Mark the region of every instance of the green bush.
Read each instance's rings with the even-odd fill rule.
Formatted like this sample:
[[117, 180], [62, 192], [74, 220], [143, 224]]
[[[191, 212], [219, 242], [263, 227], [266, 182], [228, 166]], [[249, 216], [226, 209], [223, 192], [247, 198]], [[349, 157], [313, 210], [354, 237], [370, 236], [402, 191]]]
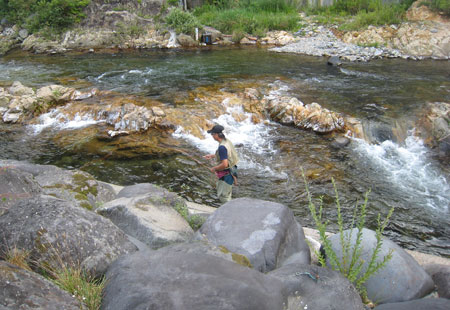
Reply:
[[1, 8], [0, 10], [3, 14], [10, 22], [18, 24], [26, 28], [31, 32], [35, 32], [41, 29], [49, 28], [55, 31], [61, 31], [72, 25], [81, 21], [84, 16], [83, 10], [90, 2], [90, 0], [0, 0]]
[[169, 27], [173, 28], [177, 33], [193, 34], [195, 32], [195, 28], [201, 28], [201, 25], [195, 16], [188, 12], [186, 12], [178, 8], [173, 8], [165, 18], [165, 21]]

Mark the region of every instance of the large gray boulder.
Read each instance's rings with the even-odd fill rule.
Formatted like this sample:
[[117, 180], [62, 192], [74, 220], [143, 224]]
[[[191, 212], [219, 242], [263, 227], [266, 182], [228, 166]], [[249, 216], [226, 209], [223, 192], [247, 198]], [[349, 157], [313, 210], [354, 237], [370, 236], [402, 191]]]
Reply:
[[[383, 243], [381, 247], [377, 258], [377, 262], [381, 262], [386, 255], [392, 250], [392, 259], [388, 261], [387, 265], [369, 278], [364, 285], [367, 291], [368, 298], [377, 304], [398, 302], [411, 300], [423, 297], [429, 293], [434, 289], [434, 284], [431, 278], [426, 272], [414, 259], [414, 258], [396, 244], [388, 239], [383, 237]], [[364, 266], [362, 272], [366, 270], [376, 244], [376, 235], [374, 231], [364, 228], [362, 232], [361, 253], [361, 258], [364, 262]], [[335, 234], [329, 238], [333, 249], [339, 258], [343, 257], [339, 234]], [[353, 229], [351, 236], [351, 244], [355, 244], [356, 238], [357, 230]], [[346, 237], [351, 231], [347, 230], [343, 232]], [[327, 258], [327, 265], [331, 266], [329, 258]]]
[[296, 221], [292, 211], [282, 204], [249, 198], [240, 198], [229, 201], [223, 205], [208, 218], [199, 231], [201, 235], [213, 244], [222, 246], [234, 253], [238, 253], [247, 257], [255, 269], [264, 272], [273, 270], [289, 257], [299, 252], [303, 252], [309, 262], [310, 256], [309, 248], [306, 243], [301, 228]]
[[18, 201], [24, 199], [29, 198], [42, 192], [41, 189], [30, 173], [17, 169], [14, 165], [10, 165], [0, 160], [0, 215], [4, 213], [9, 207]]
[[289, 306], [297, 309], [348, 310], [363, 310], [364, 306], [358, 293], [352, 284], [340, 273], [333, 270], [312, 265], [292, 264], [277, 269], [268, 273], [268, 275], [280, 279], [286, 286], [289, 293]]
[[424, 266], [424, 268], [427, 272], [432, 278], [437, 289], [439, 297], [444, 298], [450, 299], [450, 265], [433, 264], [429, 264]]
[[206, 254], [202, 251], [192, 251], [190, 244], [176, 244], [154, 251], [140, 251], [116, 261], [109, 269], [107, 275], [107, 281], [102, 306], [102, 310], [157, 309], [163, 309], [167, 310], [176, 309], [196, 310], [211, 309], [220, 310], [224, 309], [249, 310], [280, 310], [284, 308], [286, 300], [283, 294], [283, 284], [276, 279], [249, 268], [212, 255]]
[[414, 300], [405, 302], [393, 303], [383, 304], [378, 306], [373, 309], [375, 310], [426, 310], [424, 309], [431, 310], [446, 310], [450, 309], [450, 300], [441, 298], [424, 298], [422, 299]]
[[75, 206], [69, 202], [49, 196], [42, 195], [19, 201], [9, 208], [0, 218], [0, 227], [2, 227], [2, 234], [0, 240], [0, 252], [5, 253], [14, 248], [30, 252], [30, 259], [37, 267], [48, 266], [59, 268], [63, 265], [74, 267], [79, 267], [92, 274], [99, 275], [105, 273], [109, 265], [119, 256], [136, 251], [136, 247], [131, 243], [123, 232], [108, 220], [90, 211]]
[[165, 200], [151, 194], [147, 194], [132, 198], [122, 197], [107, 203], [101, 208], [97, 209], [97, 213], [108, 218], [126, 233], [147, 245], [152, 249], [156, 249], [172, 243], [176, 243], [188, 241], [194, 236], [194, 232], [187, 222], [174, 208], [167, 204]]
[[5, 310], [33, 310], [37, 309], [54, 310], [77, 310], [86, 308], [69, 294], [41, 276], [33, 272], [25, 270], [4, 261], [0, 261], [0, 309]]
[[94, 177], [87, 173], [79, 170], [68, 170], [50, 165], [41, 165], [11, 160], [0, 160], [0, 166], [7, 166], [12, 167], [16, 170], [30, 174], [35, 182], [43, 193], [68, 201], [80, 207], [91, 210], [96, 208], [106, 202], [115, 199], [115, 193], [112, 187], [105, 183], [97, 181]]

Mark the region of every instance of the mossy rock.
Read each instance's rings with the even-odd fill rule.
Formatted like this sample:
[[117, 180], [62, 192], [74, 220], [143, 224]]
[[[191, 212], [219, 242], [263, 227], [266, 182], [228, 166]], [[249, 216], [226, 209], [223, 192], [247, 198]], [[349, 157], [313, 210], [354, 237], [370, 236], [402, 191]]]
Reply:
[[221, 245], [217, 247], [221, 250], [220, 251], [226, 254], [231, 254], [232, 260], [234, 262], [245, 267], [253, 268], [253, 267], [249, 259], [244, 255], [236, 253], [229, 251], [226, 247]]

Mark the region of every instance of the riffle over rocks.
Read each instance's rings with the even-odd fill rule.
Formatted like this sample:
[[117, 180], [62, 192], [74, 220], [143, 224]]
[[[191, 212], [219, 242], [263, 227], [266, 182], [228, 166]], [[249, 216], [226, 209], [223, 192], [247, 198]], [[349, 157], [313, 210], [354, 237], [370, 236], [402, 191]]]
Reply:
[[[198, 103], [197, 110], [187, 116], [183, 111], [149, 99], [98, 91], [97, 89], [82, 93], [74, 89], [56, 85], [45, 86], [35, 91], [17, 81], [11, 87], [0, 88], [0, 115], [4, 123], [28, 123], [35, 124], [40, 122], [39, 118], [32, 118], [48, 112], [48, 116], [67, 122], [77, 119], [90, 120], [94, 123], [101, 123], [109, 126], [107, 132], [110, 137], [126, 134], [144, 132], [151, 128], [175, 128], [179, 126], [200, 126], [193, 134], [199, 133], [199, 129], [206, 129], [210, 124], [206, 121], [212, 111], [217, 116], [228, 107], [241, 106], [244, 112], [253, 114], [252, 118], [254, 122], [259, 122], [267, 118], [280, 123], [319, 133], [328, 133], [344, 130], [345, 121], [343, 116], [320, 106], [319, 103], [305, 104], [295, 97], [277, 94], [278, 87], [275, 82], [268, 90], [247, 87], [238, 93], [224, 91], [218, 88], [209, 90], [202, 88], [193, 91], [191, 95], [196, 97], [187, 100], [194, 100]], [[238, 119], [245, 117], [242, 113], [236, 112], [233, 116]], [[98, 104], [92, 105], [90, 101], [85, 99], [97, 100]]]
[[[198, 231], [195, 239], [170, 239], [172, 232], [166, 232], [167, 242], [156, 250], [149, 247], [154, 239], [154, 233], [136, 234], [144, 222], [158, 221], [161, 210], [168, 208], [177, 209], [180, 204], [188, 208], [187, 213], [193, 213], [188, 204], [174, 194], [150, 184], [140, 184], [124, 187], [109, 185], [114, 194], [108, 198], [112, 205], [88, 211], [70, 201], [45, 195], [46, 187], [34, 179], [45, 173], [59, 168], [0, 159], [0, 184], [4, 184], [5, 174], [12, 188], [4, 187], [1, 194], [23, 190], [29, 197], [9, 195], [9, 205], [1, 205], [3, 211], [0, 215], [2, 234], [0, 241], [0, 308], [8, 310], [37, 308], [54, 309], [84, 309], [73, 298], [36, 273], [43, 268], [80, 267], [85, 271], [101, 275], [106, 273], [106, 282], [101, 309], [122, 310], [143, 308], [162, 309], [266, 309], [270, 310], [327, 309], [365, 310], [360, 297], [351, 283], [338, 272], [311, 263], [310, 250], [305, 240], [304, 230], [289, 208], [279, 203], [249, 198], [233, 199], [215, 210], [209, 209], [210, 216]], [[395, 258], [388, 262], [381, 276], [374, 280], [380, 288], [394, 288], [386, 290], [390, 298], [379, 298], [369, 279], [366, 289], [379, 309], [447, 309], [450, 304], [448, 297], [448, 265], [435, 265], [426, 269], [418, 265], [407, 252], [385, 238], [381, 255], [388, 251], [394, 251]], [[29, 264], [36, 271], [22, 269], [4, 261], [14, 251], [22, 251]], [[366, 236], [374, 235], [374, 231], [364, 230], [363, 247], [369, 256], [376, 243]], [[99, 215], [111, 207], [121, 209], [120, 205], [129, 210], [114, 213], [110, 220]], [[433, 287], [433, 278], [440, 298], [423, 298]], [[66, 171], [67, 175], [60, 173], [56, 179], [70, 179], [80, 171]], [[147, 225], [146, 230], [164, 235], [157, 226]], [[36, 184], [28, 186], [30, 190], [17, 188], [25, 181], [24, 174], [27, 181]], [[332, 236], [333, 244], [338, 249], [339, 236]], [[137, 200], [132, 204], [124, 203], [122, 199]], [[183, 227], [186, 223], [176, 222], [175, 226]], [[175, 218], [172, 214], [166, 212], [164, 217]], [[127, 235], [133, 233], [139, 240]]]
[[[37, 134], [51, 126], [63, 128], [72, 122], [84, 122], [84, 125], [67, 135], [63, 129], [54, 137], [55, 143], [65, 147], [69, 146], [103, 156], [111, 156], [127, 158], [139, 156], [143, 154], [176, 154], [176, 150], [166, 145], [173, 145], [171, 136], [176, 130], [187, 133], [203, 139], [206, 130], [211, 127], [210, 119], [218, 118], [221, 114], [229, 114], [238, 122], [248, 119], [254, 123], [272, 121], [321, 134], [338, 134], [363, 139], [370, 143], [380, 143], [387, 139], [403, 141], [406, 132], [404, 128], [372, 128], [370, 122], [363, 123], [358, 119], [328, 109], [315, 102], [305, 104], [298, 98], [290, 94], [286, 83], [277, 80], [268, 82], [229, 83], [197, 88], [184, 95], [175, 97], [175, 106], [144, 97], [122, 94], [94, 89], [82, 92], [73, 88], [56, 85], [48, 85], [35, 90], [16, 81], [11, 86], [0, 88], [0, 121], [28, 125]], [[450, 155], [450, 130], [449, 126], [450, 104], [443, 102], [427, 103], [417, 116], [415, 135], [423, 139], [425, 144], [435, 150], [441, 160], [445, 160]], [[341, 144], [336, 141], [331, 147], [345, 146], [348, 140], [343, 140]], [[185, 113], [186, 106], [189, 106], [191, 113]]]

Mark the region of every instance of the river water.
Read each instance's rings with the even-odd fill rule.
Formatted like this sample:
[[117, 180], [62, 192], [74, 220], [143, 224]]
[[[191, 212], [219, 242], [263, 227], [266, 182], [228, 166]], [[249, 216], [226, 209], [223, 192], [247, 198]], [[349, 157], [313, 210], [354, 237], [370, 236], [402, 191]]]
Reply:
[[[305, 172], [311, 193], [315, 199], [322, 197], [326, 219], [330, 219], [329, 230], [336, 230], [335, 192], [331, 179], [335, 181], [345, 219], [351, 219], [353, 207], [363, 202], [365, 193], [370, 190], [368, 207], [367, 226], [375, 229], [377, 214], [386, 215], [391, 207], [396, 208], [385, 235], [407, 248], [450, 257], [450, 223], [449, 218], [450, 192], [448, 163], [437, 161], [433, 153], [414, 135], [415, 123], [425, 102], [450, 102], [450, 63], [446, 61], [432, 61], [380, 60], [367, 63], [345, 63], [339, 68], [327, 66], [325, 58], [273, 53], [259, 48], [238, 49], [234, 48], [185, 51], [156, 51], [97, 54], [43, 56], [14, 53], [0, 59], [0, 84], [7, 85], [16, 80], [35, 88], [50, 84], [63, 84], [83, 90], [95, 88], [151, 98], [173, 107], [176, 97], [199, 87], [253, 81], [277, 85], [278, 92], [297, 97], [306, 104], [316, 102], [328, 109], [355, 117], [363, 123], [371, 141], [353, 139], [348, 147], [336, 150], [330, 147], [331, 137], [269, 122], [254, 125], [249, 118], [237, 121], [231, 115], [231, 110], [213, 121], [225, 126], [227, 135], [236, 145], [241, 158], [239, 166], [239, 186], [234, 188], [234, 197], [250, 197], [280, 202], [290, 207], [302, 225], [313, 227], [301, 170]], [[176, 147], [183, 150], [181, 154], [168, 156], [141, 156], [131, 159], [104, 159], [85, 151], [60, 147], [51, 140], [57, 134], [70, 136], [73, 131], [86, 126], [95, 126], [95, 122], [75, 119], [68, 122], [62, 122], [48, 114], [46, 122], [34, 126], [1, 125], [0, 144], [0, 158], [25, 160], [45, 164], [52, 164], [70, 169], [81, 168], [103, 181], [124, 185], [146, 182], [153, 182], [171, 190], [191, 201], [218, 206], [214, 196], [213, 178], [205, 167], [202, 155], [213, 152], [218, 145], [207, 134], [202, 138], [192, 136], [180, 127], [173, 135]]]

